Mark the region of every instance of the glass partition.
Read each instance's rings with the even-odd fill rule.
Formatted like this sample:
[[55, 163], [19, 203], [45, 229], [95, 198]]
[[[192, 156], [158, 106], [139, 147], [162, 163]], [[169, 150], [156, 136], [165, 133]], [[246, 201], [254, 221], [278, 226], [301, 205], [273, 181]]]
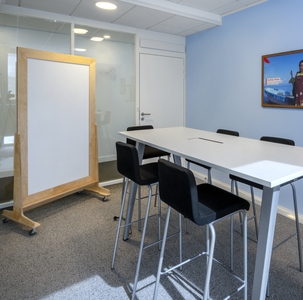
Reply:
[[75, 45], [74, 54], [96, 58], [96, 120], [98, 132], [98, 152], [99, 162], [106, 162], [115, 160], [115, 142], [120, 139], [118, 132], [126, 129], [130, 125], [135, 125], [135, 90], [134, 35], [104, 30], [75, 24], [74, 28], [84, 30], [82, 34], [75, 34]]
[[[96, 121], [98, 129], [98, 156], [99, 162], [109, 162], [115, 160], [115, 141], [119, 140], [118, 131], [125, 130], [127, 126], [135, 124], [135, 90], [134, 35], [130, 34], [103, 30], [98, 28], [84, 27], [87, 31], [85, 35], [75, 34], [75, 49], [73, 54], [96, 58]], [[0, 177], [1, 181], [0, 188], [0, 203], [12, 199], [12, 189], [14, 146], [14, 135], [16, 131], [16, 48], [20, 47], [71, 54], [71, 24], [51, 20], [0, 13]], [[103, 41], [92, 41], [91, 37], [102, 37]], [[82, 24], [73, 27], [83, 28]], [[81, 52], [78, 48], [86, 50]]]

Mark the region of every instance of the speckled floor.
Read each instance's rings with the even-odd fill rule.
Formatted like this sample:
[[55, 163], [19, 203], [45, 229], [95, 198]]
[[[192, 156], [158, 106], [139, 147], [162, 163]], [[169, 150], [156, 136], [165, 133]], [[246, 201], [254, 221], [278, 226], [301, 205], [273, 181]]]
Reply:
[[[93, 194], [86, 192], [69, 196], [24, 213], [29, 217], [41, 224], [34, 236], [29, 236], [28, 232], [12, 221], [0, 224], [0, 300], [36, 300], [61, 300], [130, 299], [130, 288], [134, 279], [140, 236], [136, 226], [132, 226], [132, 233], [129, 240], [125, 242], [120, 239], [114, 271], [110, 269], [117, 222], [112, 218], [119, 213], [121, 194], [121, 184], [110, 186], [111, 195], [106, 203], [101, 198]], [[296, 239], [293, 239], [274, 252], [272, 259], [271, 276], [271, 299], [295, 300], [303, 299], [303, 273], [298, 272], [298, 260]], [[201, 299], [204, 276], [205, 259], [201, 258], [185, 266], [183, 272], [175, 271], [171, 276], [162, 278], [158, 299]], [[147, 300], [152, 298], [159, 254], [157, 247], [151, 247], [144, 251], [137, 295], [137, 299]], [[218, 266], [214, 265], [211, 290], [212, 299], [221, 299], [234, 288], [234, 280]], [[215, 257], [229, 266], [229, 220], [216, 225], [217, 235], [217, 242]], [[190, 223], [189, 234], [184, 234], [184, 258], [189, 253], [197, 253], [204, 245], [204, 230]], [[256, 247], [256, 243], [248, 240], [248, 299], [252, 298], [251, 293]], [[294, 222], [278, 215], [276, 236], [277, 241], [294, 229]], [[178, 238], [171, 238], [167, 244], [167, 255], [164, 264], [168, 265], [178, 260]], [[241, 237], [236, 233], [235, 246], [240, 251], [236, 253], [236, 272], [241, 274]], [[150, 219], [146, 238], [151, 241], [156, 238], [157, 228], [156, 219]], [[253, 235], [253, 224], [249, 221], [249, 233]], [[177, 215], [173, 214], [171, 221], [177, 225]], [[241, 293], [231, 299], [243, 299]], [[163, 205], [163, 216], [166, 210]]]

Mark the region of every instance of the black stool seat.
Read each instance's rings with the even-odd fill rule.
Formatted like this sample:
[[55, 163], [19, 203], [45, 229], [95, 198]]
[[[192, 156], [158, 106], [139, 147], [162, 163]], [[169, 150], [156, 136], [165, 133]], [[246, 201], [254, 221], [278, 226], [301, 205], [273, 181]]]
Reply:
[[193, 173], [188, 169], [165, 160], [159, 159], [159, 187], [161, 200], [182, 214], [186, 218], [200, 226], [207, 224], [242, 209], [248, 210], [250, 206], [249, 202], [229, 192], [207, 183], [196, 185]]
[[[202, 226], [224, 217], [237, 211], [242, 209], [249, 210], [250, 205], [248, 201], [243, 201], [243, 199], [235, 196], [229, 192], [209, 184], [201, 184], [197, 186], [198, 196], [199, 202], [197, 211], [199, 215], [193, 219], [188, 218], [192, 221], [196, 223], [197, 225]], [[221, 200], [224, 199], [224, 201]]]

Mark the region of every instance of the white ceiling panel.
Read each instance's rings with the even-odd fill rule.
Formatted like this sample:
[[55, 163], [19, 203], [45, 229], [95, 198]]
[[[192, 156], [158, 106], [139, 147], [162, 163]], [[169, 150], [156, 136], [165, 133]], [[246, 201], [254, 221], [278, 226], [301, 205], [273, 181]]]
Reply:
[[[117, 5], [117, 9], [115, 10], [104, 10], [99, 8], [94, 5], [98, 1], [96, 0], [87, 0], [83, 1], [80, 0], [79, 4], [75, 9], [72, 15], [73, 16], [82, 18], [87, 19], [95, 20], [109, 23], [113, 23], [114, 22], [122, 16], [126, 15], [136, 6], [131, 4], [130, 4], [118, 1], [112, 1], [110, 2]], [[66, 0], [61, 0], [64, 1]]]
[[128, 12], [128, 13], [123, 15], [115, 21], [115, 25], [116, 24], [128, 26], [144, 29], [147, 29], [154, 25], [162, 22], [174, 16], [175, 15], [164, 12], [143, 7], [135, 6], [135, 7]]
[[185, 30], [189, 28], [194, 28], [204, 23], [206, 23], [205, 22], [187, 18], [185, 17], [179, 16], [175, 16], [162, 22], [160, 23], [167, 26], [173, 26], [184, 29]]
[[[181, 5], [192, 7], [202, 10], [210, 12], [214, 12], [212, 11], [214, 10], [230, 3], [239, 2], [235, 0], [213, 0], [209, 1], [193, 0], [181, 0], [177, 2], [177, 3]], [[167, 0], [169, 1], [171, 0]]]
[[6, 0], [5, 3], [8, 4], [19, 6], [26, 8], [45, 11], [49, 12], [62, 14], [66, 15], [70, 15], [72, 14], [74, 10], [81, 1], [82, 0]]
[[97, 0], [0, 0], [4, 3], [0, 8], [11, 7], [24, 8], [70, 16], [133, 27], [140, 29], [145, 29], [182, 36], [186, 36], [221, 25], [222, 17], [240, 10], [249, 8], [267, 1], [268, 0], [167, 0], [106, 0], [117, 5], [117, 9], [113, 11], [101, 10], [94, 5]]
[[242, 9], [244, 5], [239, 2], [235, 2], [223, 6], [219, 8], [213, 10], [213, 12], [221, 15], [222, 14], [227, 15], [233, 12], [233, 11], [237, 11]]
[[209, 23], [207, 23], [205, 22], [203, 25], [187, 30], [177, 35], [184, 36], [184, 37], [186, 36], [194, 34], [214, 27], [217, 26]]
[[150, 30], [163, 33], [175, 35], [179, 35], [181, 34], [179, 33], [184, 31], [184, 29], [178, 27], [165, 25], [161, 23], [161, 24], [156, 25], [150, 28]]

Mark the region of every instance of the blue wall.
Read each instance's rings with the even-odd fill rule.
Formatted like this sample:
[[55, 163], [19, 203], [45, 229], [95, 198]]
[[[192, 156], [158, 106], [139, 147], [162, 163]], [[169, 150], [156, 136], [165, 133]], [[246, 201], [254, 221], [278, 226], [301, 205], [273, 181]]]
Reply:
[[[239, 131], [240, 136], [259, 139], [263, 135], [274, 135], [294, 139], [297, 146], [303, 146], [303, 109], [265, 108], [261, 106], [261, 89], [262, 73], [261, 55], [303, 49], [302, 19], [303, 5], [303, 0], [270, 0], [264, 3], [228, 16], [224, 17], [221, 26], [187, 37], [186, 42], [186, 62], [187, 66], [186, 77], [187, 84], [186, 101], [186, 126], [215, 132], [219, 128], [225, 128]], [[291, 208], [290, 201], [286, 199], [289, 195], [289, 191], [281, 193], [280, 205]], [[297, 183], [299, 197], [303, 197], [303, 181]], [[228, 182], [228, 178], [224, 178], [218, 173], [214, 173], [219, 179]], [[300, 213], [303, 214], [303, 202], [300, 206]]]

